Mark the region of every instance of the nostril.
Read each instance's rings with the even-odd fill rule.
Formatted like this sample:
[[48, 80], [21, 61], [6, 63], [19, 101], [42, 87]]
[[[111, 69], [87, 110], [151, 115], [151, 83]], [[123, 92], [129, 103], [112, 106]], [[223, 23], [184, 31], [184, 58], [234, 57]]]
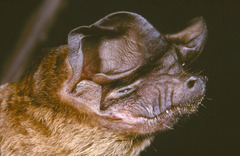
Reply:
[[189, 89], [193, 88], [197, 80], [195, 77], [190, 77], [187, 81], [187, 86]]
[[197, 80], [190, 80], [190, 82], [189, 80], [187, 84], [188, 88], [191, 88], [189, 89], [193, 88], [196, 81]]

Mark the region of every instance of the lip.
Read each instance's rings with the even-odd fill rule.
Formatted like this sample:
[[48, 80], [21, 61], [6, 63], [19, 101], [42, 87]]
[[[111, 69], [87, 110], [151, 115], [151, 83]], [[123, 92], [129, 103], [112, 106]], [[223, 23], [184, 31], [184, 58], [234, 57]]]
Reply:
[[138, 116], [135, 117], [145, 118], [150, 120], [152, 119], [161, 118], [161, 116], [165, 116], [166, 115], [170, 116], [174, 114], [177, 114], [181, 116], [185, 114], [189, 114], [195, 112], [199, 106], [200, 105], [201, 105], [204, 98], [204, 95], [199, 97], [194, 100], [189, 100], [188, 102], [181, 104], [175, 105], [167, 109], [163, 112], [159, 114], [154, 116], [154, 117]]
[[196, 111], [199, 105], [198, 103], [193, 103], [195, 104], [186, 104], [174, 106], [169, 109], [166, 109], [165, 112], [162, 113], [158, 116], [165, 115], [167, 115], [165, 114], [170, 115], [177, 114], [181, 116], [183, 115], [192, 113]]
[[[185, 115], [189, 115], [197, 111], [198, 108], [205, 96], [201, 96], [197, 98], [194, 101], [190, 100], [186, 103], [177, 105], [165, 110], [164, 112], [151, 118], [144, 116], [131, 116], [130, 118], [118, 116], [104, 115], [105, 119], [110, 120], [116, 124], [114, 128], [123, 126], [126, 127], [131, 127], [125, 131], [141, 134], [145, 134], [154, 133], [158, 131], [170, 129], [172, 129], [173, 125], [183, 116]], [[104, 125], [107, 127], [110, 125]], [[112, 124], [111, 127], [113, 127]]]
[[155, 122], [155, 126], [156, 125], [154, 129], [155, 133], [157, 131], [163, 130], [172, 129], [173, 125], [180, 119], [184, 116], [187, 115], [189, 115], [197, 111], [199, 106], [200, 104], [201, 106], [202, 101], [204, 98], [204, 96], [202, 96], [195, 100], [195, 102], [190, 104], [191, 101], [188, 102], [190, 103], [181, 104], [177, 105], [165, 110], [164, 112], [152, 118], [147, 118], [145, 116], [145, 119], [147, 119], [148, 122]]

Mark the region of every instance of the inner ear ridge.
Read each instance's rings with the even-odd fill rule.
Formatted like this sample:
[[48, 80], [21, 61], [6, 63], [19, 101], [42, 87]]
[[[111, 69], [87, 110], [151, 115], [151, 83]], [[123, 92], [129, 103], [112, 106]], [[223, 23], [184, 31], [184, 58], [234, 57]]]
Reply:
[[92, 80], [97, 83], [100, 84], [104, 84], [109, 83], [113, 81], [115, 81], [119, 79], [123, 78], [135, 73], [138, 69], [140, 65], [139, 65], [134, 68], [124, 72], [110, 75], [107, 75], [103, 73], [98, 73], [92, 76]]
[[178, 56], [182, 63], [191, 64], [200, 54], [203, 49], [204, 46], [207, 38], [207, 26], [205, 20], [204, 21], [203, 17], [198, 17], [196, 18], [195, 18], [189, 22], [187, 27], [181, 31], [177, 33], [173, 34], [169, 34], [165, 35], [166, 39], [171, 42], [176, 47]]
[[80, 75], [82, 74], [83, 60], [82, 44], [81, 43], [82, 40], [85, 36], [81, 34], [78, 34], [70, 32], [69, 34], [68, 41], [68, 59], [72, 69], [72, 76], [68, 83], [69, 83], [70, 86], [74, 85], [74, 83], [80, 79]]
[[192, 41], [203, 34], [206, 29], [206, 22], [202, 16], [192, 19], [187, 25], [187, 27], [176, 33], [168, 34], [165, 35], [166, 38], [170, 41], [185, 43], [188, 43]]

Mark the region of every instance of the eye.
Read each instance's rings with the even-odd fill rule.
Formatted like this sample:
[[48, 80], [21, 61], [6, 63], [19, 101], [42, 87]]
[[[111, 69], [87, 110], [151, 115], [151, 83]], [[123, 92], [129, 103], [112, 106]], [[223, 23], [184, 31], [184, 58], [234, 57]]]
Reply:
[[134, 92], [136, 88], [133, 88], [128, 86], [126, 87], [120, 88], [115, 90], [111, 92], [105, 97], [105, 101], [118, 100], [120, 98], [126, 97], [127, 96]]
[[121, 97], [131, 94], [136, 88], [129, 87], [125, 87], [120, 89], [116, 92], [118, 92], [120, 97]]
[[126, 89], [121, 88], [121, 89], [117, 91], [120, 93], [126, 93], [130, 91], [131, 90], [133, 89], [129, 88], [124, 88]]
[[120, 98], [122, 98], [128, 96], [134, 92], [135, 92], [138, 87], [138, 85], [142, 82], [141, 78], [140, 80], [138, 80], [131, 84], [130, 85], [119, 88], [116, 89], [107, 94], [106, 98], [104, 99], [107, 101], [112, 100], [116, 100]]

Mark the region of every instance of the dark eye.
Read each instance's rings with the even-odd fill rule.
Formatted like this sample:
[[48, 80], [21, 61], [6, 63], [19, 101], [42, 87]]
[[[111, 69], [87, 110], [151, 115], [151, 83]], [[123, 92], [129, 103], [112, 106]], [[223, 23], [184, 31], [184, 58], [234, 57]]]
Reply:
[[137, 90], [138, 86], [142, 81], [142, 79], [140, 79], [131, 84], [130, 85], [115, 89], [107, 94], [105, 98], [105, 99], [109, 101], [110, 100], [118, 99], [121, 98], [131, 95], [133, 93]]
[[123, 88], [119, 90], [118, 89], [118, 93], [125, 94], [129, 92], [132, 92], [130, 91], [134, 89], [130, 88]]
[[119, 97], [124, 97], [129, 95], [134, 92], [136, 88], [126, 87], [122, 88], [118, 90]]

